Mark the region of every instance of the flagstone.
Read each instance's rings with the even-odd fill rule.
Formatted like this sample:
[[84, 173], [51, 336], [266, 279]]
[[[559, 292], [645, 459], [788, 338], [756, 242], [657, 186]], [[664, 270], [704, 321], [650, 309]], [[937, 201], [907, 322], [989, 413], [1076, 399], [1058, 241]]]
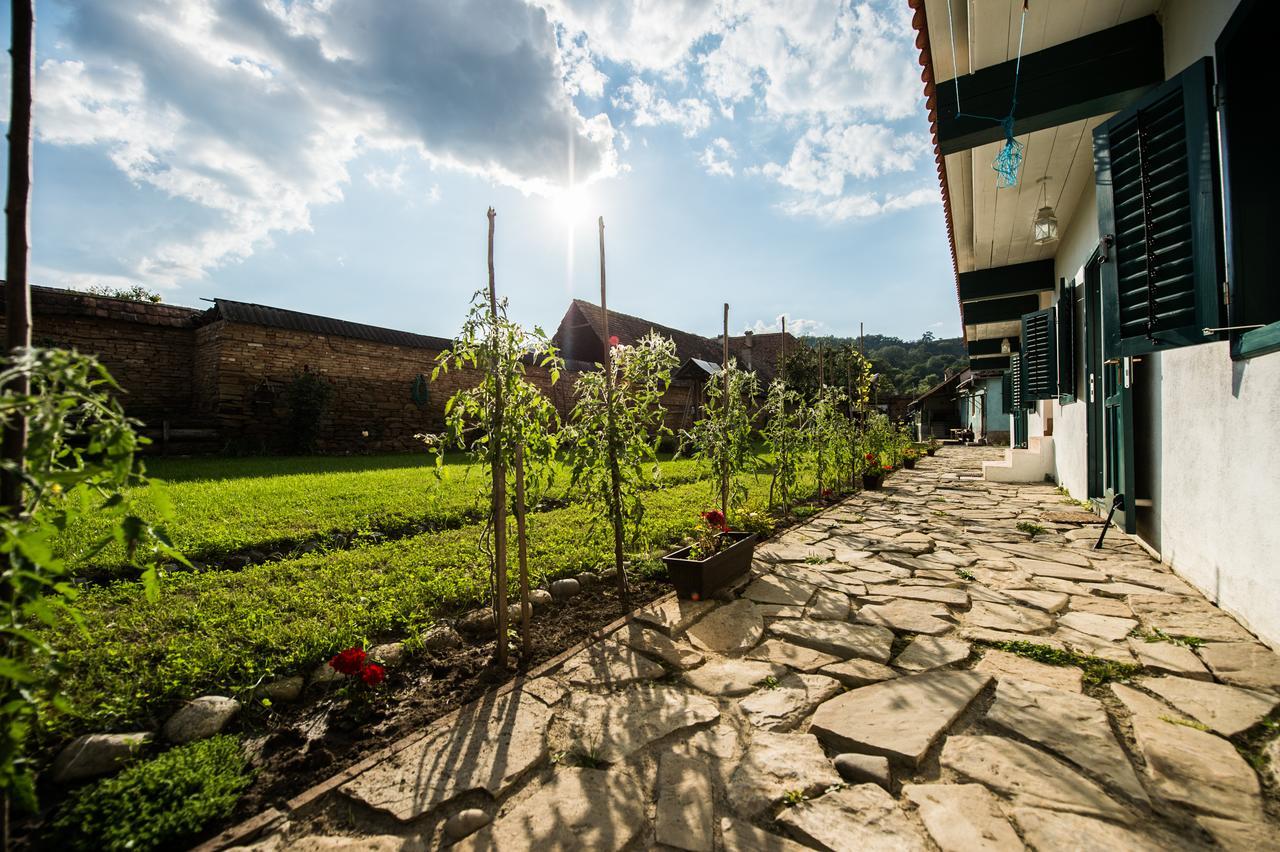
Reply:
[[1029, 844], [1036, 850], [1123, 850], [1127, 852], [1170, 852], [1168, 841], [1149, 838], [1126, 827], [1102, 820], [1076, 814], [1038, 808], [1013, 808], [1012, 816]]
[[717, 659], [683, 673], [682, 678], [686, 683], [703, 693], [720, 696], [735, 696], [748, 694], [767, 678], [783, 676], [788, 671], [785, 666], [765, 661], [738, 659]]
[[935, 602], [958, 607], [968, 606], [969, 598], [966, 592], [961, 589], [895, 585], [878, 585], [871, 592], [878, 596]]
[[778, 822], [798, 837], [824, 850], [843, 850], [856, 849], [860, 852], [927, 852], [929, 845], [922, 829], [913, 817], [908, 815], [886, 791], [874, 783], [835, 789], [814, 800], [803, 802], [779, 815]]
[[655, 836], [658, 843], [692, 852], [711, 852], [714, 848], [714, 792], [711, 774], [705, 759], [677, 753], [668, 752], [661, 756], [658, 767], [658, 799], [655, 814]]
[[914, 638], [907, 646], [893, 661], [893, 666], [910, 671], [926, 671], [943, 667], [967, 659], [970, 653], [971, 647], [969, 643], [961, 640], [921, 635]]
[[673, 732], [715, 720], [721, 715], [718, 705], [710, 699], [666, 684], [640, 684], [607, 695], [580, 693], [571, 694], [565, 717], [565, 750], [587, 753], [606, 763], [617, 762], [642, 747]]
[[1115, 617], [1093, 613], [1072, 611], [1059, 616], [1058, 623], [1078, 631], [1110, 641], [1118, 641], [1123, 639], [1139, 624], [1135, 619]]
[[1171, 594], [1190, 596], [1198, 594], [1191, 586], [1171, 572], [1153, 569], [1147, 566], [1108, 560], [1097, 566], [1113, 578], [1119, 581], [1150, 587], [1155, 590]]
[[742, 596], [747, 599], [760, 604], [772, 604], [796, 606], [804, 606], [814, 594], [816, 586], [787, 577], [771, 574], [756, 579], [745, 589]]
[[856, 656], [883, 662], [889, 661], [893, 632], [881, 626], [843, 622], [803, 620], [778, 621], [769, 625], [769, 632], [773, 635], [797, 644], [844, 658]]
[[752, 736], [752, 740], [727, 785], [727, 796], [736, 813], [748, 820], [763, 815], [782, 802], [790, 791], [799, 791], [807, 796], [816, 795], [828, 787], [841, 783], [841, 779], [816, 738], [809, 734], [794, 734], [759, 731]]
[[637, 778], [625, 772], [563, 767], [533, 795], [521, 801], [491, 824], [464, 838], [451, 848], [460, 852], [500, 849], [504, 852], [544, 852], [551, 849], [619, 850], [628, 845], [646, 826], [646, 796]]
[[847, 687], [858, 687], [898, 677], [898, 672], [884, 664], [864, 659], [852, 659], [846, 661], [827, 665], [819, 669], [819, 673], [834, 678]]
[[838, 693], [842, 687], [836, 679], [820, 674], [788, 673], [776, 679], [776, 684], [763, 687], [741, 700], [739, 707], [749, 722], [756, 727], [769, 731], [787, 730], [794, 727], [820, 704]]
[[1107, 581], [1107, 576], [1101, 572], [1088, 567], [1084, 567], [1039, 559], [1014, 557], [1010, 560], [1017, 569], [1032, 575], [1077, 581], [1103, 583]]
[[685, 632], [690, 626], [717, 606], [716, 601], [692, 601], [671, 596], [645, 605], [637, 610], [634, 617], [638, 620], [654, 627], [667, 636], [677, 636]]
[[1122, 599], [1097, 595], [1070, 595], [1068, 603], [1071, 611], [1126, 618], [1133, 618], [1132, 612]]
[[1197, 823], [1211, 835], [1219, 847], [1230, 852], [1280, 852], [1280, 833], [1273, 824], [1241, 822], [1231, 819], [1203, 816], [1197, 818]]
[[[848, 595], [843, 592], [830, 589], [819, 589], [807, 608], [806, 616], [812, 619], [842, 621], [849, 617], [851, 605]], [[865, 593], [865, 586], [859, 585], [861, 593]]]
[[1191, 719], [1160, 700], [1140, 690], [1124, 684], [1113, 682], [1107, 685], [1117, 699], [1126, 707], [1132, 716], [1140, 716], [1185, 722], [1191, 722]]
[[615, 636], [635, 650], [652, 656], [677, 669], [686, 669], [703, 663], [704, 655], [700, 652], [640, 623], [632, 621], [623, 626]]
[[1112, 642], [1065, 627], [1059, 626], [1049, 636], [1064, 642], [1067, 647], [1077, 653], [1125, 664], [1134, 664], [1135, 660], [1127, 645]]
[[901, 794], [916, 805], [922, 822], [934, 842], [942, 852], [971, 852], [976, 849], [985, 852], [1020, 852], [1025, 848], [1013, 828], [1000, 810], [997, 800], [987, 789], [978, 784], [912, 784], [903, 786]]
[[1280, 655], [1265, 646], [1255, 642], [1214, 642], [1206, 644], [1199, 649], [1200, 656], [1220, 681], [1237, 686], [1257, 690], [1280, 692]]
[[725, 656], [740, 656], [757, 644], [762, 636], [764, 628], [762, 615], [750, 600], [740, 599], [719, 607], [702, 618], [686, 631], [689, 640], [698, 648]]
[[340, 787], [343, 794], [404, 821], [412, 820], [469, 791], [481, 790], [496, 798], [548, 756], [546, 730], [552, 713], [541, 701], [519, 690], [500, 696], [487, 696], [460, 709], [455, 722], [446, 728], [438, 728], [423, 739], [389, 757]]
[[1176, 707], [1210, 728], [1226, 736], [1231, 736], [1244, 731], [1260, 721], [1280, 704], [1280, 699], [1275, 696], [1226, 685], [1177, 677], [1145, 677], [1138, 680], [1139, 685], [1159, 695]]
[[1137, 595], [1128, 596], [1126, 602], [1147, 629], [1158, 629], [1172, 636], [1195, 637], [1211, 642], [1253, 642], [1253, 636], [1234, 620], [1204, 599], [1157, 594]]
[[1050, 665], [1019, 655], [996, 649], [989, 649], [984, 652], [982, 659], [974, 666], [975, 670], [988, 673], [1000, 680], [1008, 679], [1028, 681], [1061, 690], [1078, 693], [1082, 691], [1083, 670], [1074, 666], [1058, 666]]
[[[1068, 565], [1084, 568], [1091, 568], [1091, 561], [1083, 555], [1055, 547], [1041, 547], [1032, 545], [1013, 543], [1002, 543], [997, 546], [996, 550], [1021, 557], [1043, 561], [1057, 562]], [[1039, 505], [1038, 499], [1031, 504], [1033, 508]], [[1002, 556], [996, 558], [1006, 558]]]
[[961, 620], [965, 625], [1021, 633], [1034, 633], [1050, 629], [1054, 626], [1054, 618], [1048, 614], [1029, 607], [981, 602], [975, 602]]
[[1203, 814], [1260, 823], [1264, 818], [1261, 790], [1257, 776], [1229, 742], [1208, 732], [1146, 716], [1134, 716], [1132, 722], [1135, 739], [1146, 762], [1146, 772], [1153, 794], [1168, 803]]
[[1015, 734], [1067, 760], [1134, 800], [1146, 803], [1147, 797], [1137, 776], [1111, 730], [1107, 714], [1101, 702], [1077, 692], [1070, 692], [1031, 682], [1005, 678], [998, 683], [995, 701], [989, 709], [985, 720], [995, 727]]
[[721, 822], [721, 831], [725, 849], [731, 852], [809, 852], [808, 848], [793, 841], [768, 832], [744, 821], [725, 818]]
[[562, 670], [562, 677], [572, 686], [583, 686], [597, 688], [615, 688], [639, 681], [656, 679], [665, 676], [666, 670], [660, 665], [630, 648], [610, 639], [591, 644], [567, 661]]
[[[805, 672], [813, 672], [827, 665], [840, 662], [843, 658], [771, 637], [763, 642], [747, 655], [747, 660], [760, 660]], [[784, 674], [787, 668], [783, 668]]]
[[1000, 736], [950, 736], [944, 744], [940, 758], [942, 766], [983, 785], [1020, 806], [1027, 806], [1120, 820], [1127, 818], [1124, 809], [1107, 795], [1100, 786], [1070, 769], [1062, 762], [1030, 746]]
[[896, 599], [884, 604], [862, 606], [856, 614], [857, 620], [866, 624], [877, 625], [898, 631], [931, 635], [938, 635], [950, 632], [956, 625], [938, 616], [949, 613], [944, 606], [927, 602]]
[[1052, 614], [1058, 613], [1065, 609], [1069, 601], [1069, 596], [1064, 593], [1029, 589], [1016, 589], [1006, 591], [1005, 594], [1014, 601]]
[[973, 641], [997, 645], [1009, 642], [1023, 642], [1043, 646], [1057, 650], [1066, 650], [1066, 644], [1062, 640], [1049, 635], [1042, 634], [1032, 635], [1010, 631], [995, 630], [987, 628], [964, 625], [959, 630], [961, 637]]
[[1127, 640], [1128, 646], [1141, 665], [1148, 669], [1196, 680], [1213, 680], [1212, 676], [1196, 654], [1187, 647], [1171, 642], [1163, 641], [1149, 642], [1137, 637], [1132, 637]]
[[970, 671], [934, 671], [900, 678], [858, 688], [823, 703], [814, 714], [809, 730], [831, 747], [841, 750], [883, 755], [897, 762], [918, 765], [933, 744], [991, 681], [990, 674]]

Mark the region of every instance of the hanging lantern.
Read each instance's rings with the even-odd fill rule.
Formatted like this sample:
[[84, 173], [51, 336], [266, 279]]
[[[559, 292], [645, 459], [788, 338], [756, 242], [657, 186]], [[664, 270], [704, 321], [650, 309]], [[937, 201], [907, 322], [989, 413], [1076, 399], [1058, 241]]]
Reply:
[[1058, 239], [1058, 224], [1053, 207], [1047, 204], [1047, 190], [1044, 184], [1051, 179], [1047, 176], [1036, 181], [1041, 184], [1042, 192], [1042, 203], [1033, 220], [1034, 244], [1039, 245], [1044, 245], [1054, 242]]

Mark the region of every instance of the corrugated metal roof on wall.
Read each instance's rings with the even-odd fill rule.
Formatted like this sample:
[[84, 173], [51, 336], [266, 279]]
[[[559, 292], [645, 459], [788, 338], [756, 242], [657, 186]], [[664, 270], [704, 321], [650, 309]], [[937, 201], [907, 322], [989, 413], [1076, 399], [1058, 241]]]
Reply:
[[215, 299], [212, 313], [227, 321], [333, 336], [361, 339], [384, 344], [444, 351], [452, 346], [452, 341], [444, 338], [422, 335], [294, 311], [224, 299]]

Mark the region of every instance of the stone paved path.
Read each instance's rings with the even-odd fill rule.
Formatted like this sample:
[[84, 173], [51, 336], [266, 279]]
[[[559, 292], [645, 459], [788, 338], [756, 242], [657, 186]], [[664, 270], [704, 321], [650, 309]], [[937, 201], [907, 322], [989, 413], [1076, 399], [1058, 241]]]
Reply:
[[[421, 849], [455, 843], [458, 849], [914, 850], [1280, 848], [1276, 773], [1280, 759], [1280, 658], [1123, 535], [1110, 532], [1103, 552], [1090, 549], [1099, 528], [1045, 523], [1041, 514], [1066, 508], [1053, 486], [985, 483], [980, 464], [1000, 451], [955, 448], [892, 477], [881, 492], [863, 493], [760, 548], [751, 576], [726, 602], [660, 602], [641, 611], [639, 619], [517, 693], [464, 708], [457, 723], [358, 776], [254, 846], [259, 849]], [[1047, 530], [1033, 537], [1016, 528], [1020, 521], [1041, 523]], [[1068, 653], [1091, 658], [1082, 665], [1061, 664]]]

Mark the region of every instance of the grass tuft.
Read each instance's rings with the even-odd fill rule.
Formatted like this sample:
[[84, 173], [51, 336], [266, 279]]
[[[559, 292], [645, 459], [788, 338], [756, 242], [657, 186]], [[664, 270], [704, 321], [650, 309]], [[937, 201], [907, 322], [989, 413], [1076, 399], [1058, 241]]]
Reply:
[[1010, 642], [986, 643], [992, 647], [1049, 665], [1060, 666], [1074, 666], [1083, 669], [1083, 684], [1091, 686], [1101, 685], [1113, 681], [1125, 681], [1131, 679], [1141, 673], [1142, 667], [1134, 664], [1121, 663], [1027, 641], [1008, 641]]

